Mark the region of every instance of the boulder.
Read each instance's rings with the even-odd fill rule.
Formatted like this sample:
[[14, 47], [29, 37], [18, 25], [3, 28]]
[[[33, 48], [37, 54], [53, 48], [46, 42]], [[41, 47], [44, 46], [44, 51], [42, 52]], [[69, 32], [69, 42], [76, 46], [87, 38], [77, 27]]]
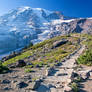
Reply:
[[79, 76], [85, 80], [86, 79], [90, 76], [90, 68], [89, 70], [81, 71], [80, 70], [78, 74], [81, 75]]
[[72, 92], [72, 88], [68, 86], [65, 86], [64, 88], [64, 92]]
[[41, 81], [40, 80], [36, 80], [38, 81], [30, 82], [28, 87], [26, 88], [29, 89], [34, 90], [38, 88], [40, 85]]
[[9, 84], [11, 81], [7, 79], [4, 80], [3, 79], [1, 83], [4, 84]]
[[55, 88], [50, 88], [50, 91], [53, 92], [57, 92], [57, 89]]
[[32, 63], [31, 62], [27, 62], [26, 65], [32, 65]]
[[[51, 92], [49, 87], [46, 85], [43, 84], [41, 85], [40, 86], [37, 90], [37, 92]], [[54, 91], [53, 90], [53, 92], [54, 92]]]
[[62, 40], [54, 42], [52, 48], [55, 48], [60, 46], [68, 42], [68, 40]]
[[18, 82], [17, 82], [15, 86], [17, 87], [15, 88], [19, 88], [17, 89], [22, 88], [29, 86], [28, 85], [28, 84], [22, 81]]
[[24, 60], [20, 60], [16, 63], [16, 67], [22, 67], [26, 66], [26, 64]]
[[54, 71], [54, 67], [53, 67], [46, 69], [45, 74], [47, 76], [52, 75], [50, 74]]
[[5, 87], [4, 90], [7, 91], [11, 90], [12, 88], [9, 87]]
[[8, 67], [9, 68], [16, 68], [16, 63], [11, 63], [13, 64], [9, 64]]
[[90, 75], [92, 78], [92, 72], [91, 70]]

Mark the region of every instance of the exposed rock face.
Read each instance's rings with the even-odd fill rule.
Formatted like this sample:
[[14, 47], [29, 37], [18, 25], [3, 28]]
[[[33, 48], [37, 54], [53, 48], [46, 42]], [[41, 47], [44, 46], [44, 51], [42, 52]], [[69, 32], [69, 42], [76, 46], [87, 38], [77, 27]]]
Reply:
[[20, 81], [21, 82], [16, 83], [16, 88], [23, 88], [28, 86], [29, 85], [24, 82]]
[[[92, 33], [92, 19], [90, 18], [86, 19], [76, 19], [68, 23], [63, 22], [63, 23], [56, 25], [52, 28], [55, 30], [59, 30], [59, 31], [58, 35], [62, 34], [61, 35], [72, 33], [85, 33], [89, 34]], [[53, 36], [53, 34], [54, 36], [53, 31], [51, 35]]]
[[29, 89], [34, 90], [38, 88], [40, 85], [40, 81], [37, 81], [29, 83], [29, 86], [26, 88]]
[[26, 66], [26, 64], [24, 60], [20, 60], [16, 63], [16, 67], [21, 67]]
[[53, 43], [53, 47], [51, 48], [55, 48], [60, 46], [61, 45], [65, 44], [65, 43], [69, 41], [67, 40], [61, 40], [59, 41], [55, 41], [57, 42]]

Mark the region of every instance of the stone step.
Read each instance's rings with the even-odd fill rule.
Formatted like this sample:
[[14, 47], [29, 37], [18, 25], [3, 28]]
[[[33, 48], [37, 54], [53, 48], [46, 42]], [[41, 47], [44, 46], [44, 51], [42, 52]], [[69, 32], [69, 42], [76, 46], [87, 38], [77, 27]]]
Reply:
[[46, 82], [52, 83], [55, 82], [53, 83], [62, 82], [66, 83], [69, 82], [71, 80], [69, 76], [65, 76], [67, 77], [63, 76], [62, 77], [60, 76], [56, 77], [58, 76], [50, 76], [47, 78], [43, 80]]

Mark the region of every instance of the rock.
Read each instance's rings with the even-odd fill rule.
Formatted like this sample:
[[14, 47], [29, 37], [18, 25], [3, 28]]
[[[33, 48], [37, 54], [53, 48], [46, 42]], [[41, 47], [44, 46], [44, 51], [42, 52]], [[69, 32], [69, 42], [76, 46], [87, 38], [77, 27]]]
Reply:
[[84, 80], [88, 78], [90, 75], [90, 70], [86, 70], [84, 71], [80, 71], [79, 73], [80, 77], [84, 79]]
[[73, 72], [73, 77], [78, 77], [79, 75], [75, 72]]
[[5, 79], [7, 80], [4, 80], [0, 83], [4, 84], [8, 84], [12, 81]]
[[24, 79], [30, 80], [31, 79], [31, 75], [24, 75], [23, 78]]
[[13, 78], [18, 78], [18, 75], [14, 75], [14, 76], [11, 77]]
[[72, 88], [68, 86], [65, 86], [64, 88], [64, 92], [72, 92]]
[[37, 92], [51, 92], [49, 87], [46, 85], [41, 85], [37, 90]]
[[16, 63], [16, 67], [22, 67], [26, 66], [26, 64], [24, 60], [20, 60]]
[[62, 88], [64, 87], [60, 84], [56, 84], [55, 87], [58, 88]]
[[13, 88], [5, 87], [4, 89], [5, 91], [10, 90]]
[[49, 70], [47, 68], [45, 71], [45, 76], [48, 76], [49, 74]]
[[47, 69], [46, 70], [45, 76], [46, 75], [47, 76], [51, 75], [52, 71], [53, 73], [54, 68], [52, 67]]
[[59, 62], [56, 64], [54, 65], [56, 66], [61, 66], [63, 64]]
[[38, 68], [40, 67], [38, 63], [35, 67]]
[[36, 92], [38, 91], [29, 90], [31, 91], [27, 91], [30, 92]]
[[50, 91], [53, 92], [57, 92], [57, 89], [55, 88], [50, 88]]
[[92, 77], [92, 72], [90, 72], [90, 76]]
[[65, 84], [69, 85], [72, 81], [71, 79], [67, 79], [67, 83]]
[[29, 89], [34, 90], [38, 88], [40, 85], [41, 81], [37, 80], [38, 81], [30, 82], [28, 87], [26, 88]]
[[27, 83], [20, 81], [22, 82], [18, 82], [17, 81], [16, 86], [18, 89], [21, 88], [27, 87], [29, 85]]
[[28, 62], [27, 61], [26, 65], [32, 65], [32, 63]]
[[12, 84], [17, 82], [17, 80], [13, 80], [12, 83]]
[[55, 48], [60, 46], [68, 42], [68, 40], [64, 40], [66, 39], [54, 42], [52, 48]]
[[8, 67], [9, 68], [16, 68], [16, 63], [11, 63], [13, 64], [9, 64]]

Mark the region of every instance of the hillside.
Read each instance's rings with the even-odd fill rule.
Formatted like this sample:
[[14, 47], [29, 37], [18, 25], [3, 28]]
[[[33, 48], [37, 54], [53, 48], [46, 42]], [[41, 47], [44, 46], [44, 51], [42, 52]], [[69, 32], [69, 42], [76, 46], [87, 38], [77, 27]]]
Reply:
[[[23, 49], [19, 54], [14, 53], [2, 59], [2, 64], [0, 64], [0, 86], [0, 91], [5, 92], [19, 92], [24, 91], [37, 92], [43, 92], [43, 90], [47, 92], [54, 92], [52, 91], [59, 92], [65, 92], [65, 90], [73, 90], [67, 92], [78, 92], [79, 89], [77, 85], [82, 80], [84, 80], [87, 75], [84, 76], [84, 74], [90, 73], [91, 74], [90, 72], [92, 68], [84, 67], [82, 66], [80, 67], [80, 64], [82, 64], [91, 65], [90, 61], [86, 61], [89, 63], [87, 64], [85, 62], [85, 61], [81, 63], [81, 62], [77, 64], [76, 61], [77, 60], [78, 60], [77, 62], [79, 62], [81, 56], [83, 52], [86, 52], [86, 50], [91, 49], [91, 42], [92, 37], [89, 35], [81, 34], [83, 35], [77, 34], [70, 34], [72, 35], [61, 36], [55, 37], [51, 39], [47, 40], [32, 46], [32, 45], [27, 48]], [[83, 76], [82, 74], [80, 75], [81, 72], [83, 72]], [[86, 69], [86, 71], [85, 71], [82, 69]], [[79, 70], [80, 69], [81, 69], [81, 71]]]

